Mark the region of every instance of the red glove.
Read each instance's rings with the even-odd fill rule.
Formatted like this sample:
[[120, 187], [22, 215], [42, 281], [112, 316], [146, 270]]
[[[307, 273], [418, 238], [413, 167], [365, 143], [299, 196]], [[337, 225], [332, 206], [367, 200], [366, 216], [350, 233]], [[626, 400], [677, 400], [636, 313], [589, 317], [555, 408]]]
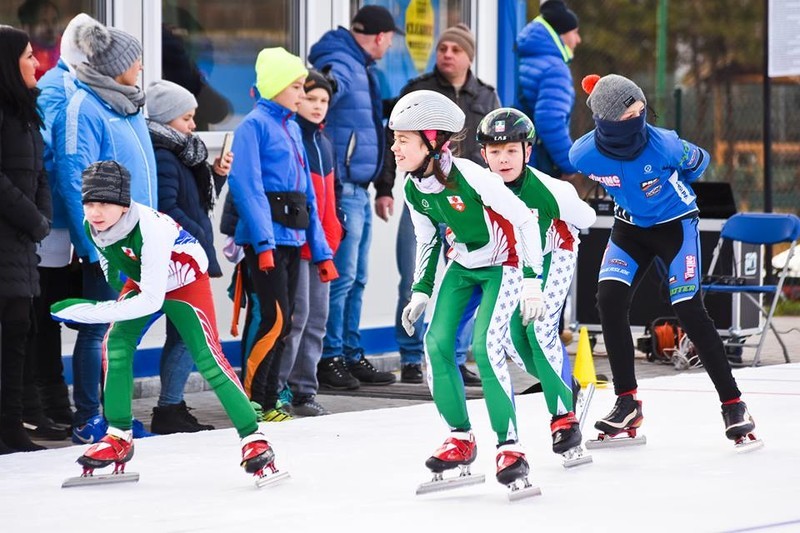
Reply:
[[320, 280], [325, 283], [332, 281], [340, 277], [332, 260], [325, 260], [317, 264]]
[[275, 268], [273, 254], [273, 250], [267, 250], [258, 254], [258, 265], [260, 270], [267, 272]]

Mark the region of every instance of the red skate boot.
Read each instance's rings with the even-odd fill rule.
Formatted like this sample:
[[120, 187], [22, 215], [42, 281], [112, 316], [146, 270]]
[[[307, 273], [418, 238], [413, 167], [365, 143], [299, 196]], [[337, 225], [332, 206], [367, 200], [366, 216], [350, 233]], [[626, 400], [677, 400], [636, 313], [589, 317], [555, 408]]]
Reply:
[[274, 463], [275, 457], [274, 452], [262, 433], [256, 431], [247, 436], [242, 439], [242, 458], [241, 465], [247, 473], [253, 474], [257, 478], [256, 484], [259, 488], [276, 482], [289, 477], [288, 472], [279, 472]]
[[[62, 488], [82, 485], [115, 482], [138, 481], [139, 473], [125, 473], [125, 465], [133, 456], [134, 452], [132, 432], [128, 430], [123, 430], [113, 427], [109, 427], [105, 436], [98, 442], [92, 445], [77, 461], [83, 468], [82, 476], [75, 478], [69, 478], [62, 483]], [[115, 467], [112, 474], [94, 476], [94, 469], [107, 467], [114, 462]]]
[[508, 487], [510, 491], [508, 496], [511, 501], [515, 501], [524, 498], [540, 495], [541, 491], [539, 487], [532, 486], [528, 480], [529, 468], [525, 455], [520, 446], [516, 442], [499, 446], [496, 460], [497, 468], [496, 477], [498, 482]]
[[[470, 470], [470, 466], [477, 457], [477, 446], [472, 431], [463, 432], [455, 430], [425, 463], [426, 467], [432, 471], [434, 475], [431, 482], [421, 484], [416, 491], [420, 494], [484, 482], [486, 477], [483, 474], [472, 476]], [[443, 472], [457, 467], [460, 468], [460, 475], [454, 478], [444, 479]]]

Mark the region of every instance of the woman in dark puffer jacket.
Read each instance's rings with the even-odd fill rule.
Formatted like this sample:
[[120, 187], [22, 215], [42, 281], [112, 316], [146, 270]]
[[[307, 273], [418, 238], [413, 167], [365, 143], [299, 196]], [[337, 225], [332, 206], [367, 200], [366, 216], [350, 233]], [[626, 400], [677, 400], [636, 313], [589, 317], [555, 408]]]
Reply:
[[0, 453], [44, 449], [31, 442], [22, 424], [23, 369], [26, 350], [26, 339], [31, 327], [32, 298], [39, 295], [38, 258], [35, 245], [49, 233], [52, 216], [50, 192], [43, 166], [43, 142], [39, 129], [41, 121], [36, 104], [37, 94], [35, 73], [38, 62], [33, 55], [28, 34], [9, 26], [0, 26], [0, 327], [2, 331], [0, 356]]

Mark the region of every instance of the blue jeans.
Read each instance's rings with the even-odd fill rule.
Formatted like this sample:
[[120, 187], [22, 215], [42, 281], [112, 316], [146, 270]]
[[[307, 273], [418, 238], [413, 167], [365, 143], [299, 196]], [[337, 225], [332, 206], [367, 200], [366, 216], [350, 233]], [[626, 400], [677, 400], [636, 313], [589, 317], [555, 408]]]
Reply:
[[322, 359], [343, 356], [348, 362], [357, 362], [363, 354], [359, 331], [363, 294], [367, 279], [368, 256], [371, 238], [372, 216], [372, 208], [369, 193], [365, 188], [351, 183], [343, 183], [340, 205], [347, 218], [345, 225], [347, 236], [342, 242], [333, 260], [340, 277], [330, 283], [330, 304], [322, 355]]
[[[414, 325], [415, 329], [413, 337], [408, 335], [402, 325], [401, 319], [403, 310], [410, 300], [416, 261], [416, 242], [413, 224], [407, 206], [404, 204], [399, 224], [396, 246], [396, 257], [400, 280], [398, 288], [398, 301], [396, 311], [395, 334], [401, 358], [401, 365], [412, 364], [421, 364], [423, 357], [423, 339], [425, 331], [424, 313]], [[466, 364], [467, 352], [471, 344], [474, 326], [475, 312], [480, 304], [481, 296], [480, 290], [476, 288], [466, 308], [457, 330], [455, 351], [457, 365]], [[444, 243], [444, 225], [441, 229], [442, 238]]]
[[160, 375], [161, 389], [157, 405], [160, 407], [179, 404], [183, 401], [185, 385], [194, 366], [194, 362], [192, 357], [176, 328], [169, 319], [167, 319], [166, 330], [166, 340], [162, 352], [160, 362]]
[[[102, 363], [102, 341], [108, 329], [109, 324], [79, 324], [77, 328], [78, 332], [73, 353], [73, 374], [74, 378], [73, 399], [76, 409], [74, 420], [76, 426], [84, 425], [89, 419], [99, 414], [100, 404], [100, 394]], [[117, 294], [106, 281], [100, 272], [97, 265], [85, 263], [81, 263], [83, 288], [82, 297], [99, 301], [116, 300]]]

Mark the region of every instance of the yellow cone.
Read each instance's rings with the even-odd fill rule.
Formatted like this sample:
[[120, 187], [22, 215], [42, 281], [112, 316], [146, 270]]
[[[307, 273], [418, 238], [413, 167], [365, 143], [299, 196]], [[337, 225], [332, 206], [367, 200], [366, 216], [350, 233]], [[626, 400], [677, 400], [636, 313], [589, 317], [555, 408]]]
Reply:
[[590, 383], [594, 384], [596, 388], [603, 388], [608, 384], [604, 381], [597, 381], [593, 360], [592, 351], [587, 329], [585, 326], [580, 328], [580, 331], [574, 368], [574, 376], [580, 383], [582, 388], [587, 387]]

